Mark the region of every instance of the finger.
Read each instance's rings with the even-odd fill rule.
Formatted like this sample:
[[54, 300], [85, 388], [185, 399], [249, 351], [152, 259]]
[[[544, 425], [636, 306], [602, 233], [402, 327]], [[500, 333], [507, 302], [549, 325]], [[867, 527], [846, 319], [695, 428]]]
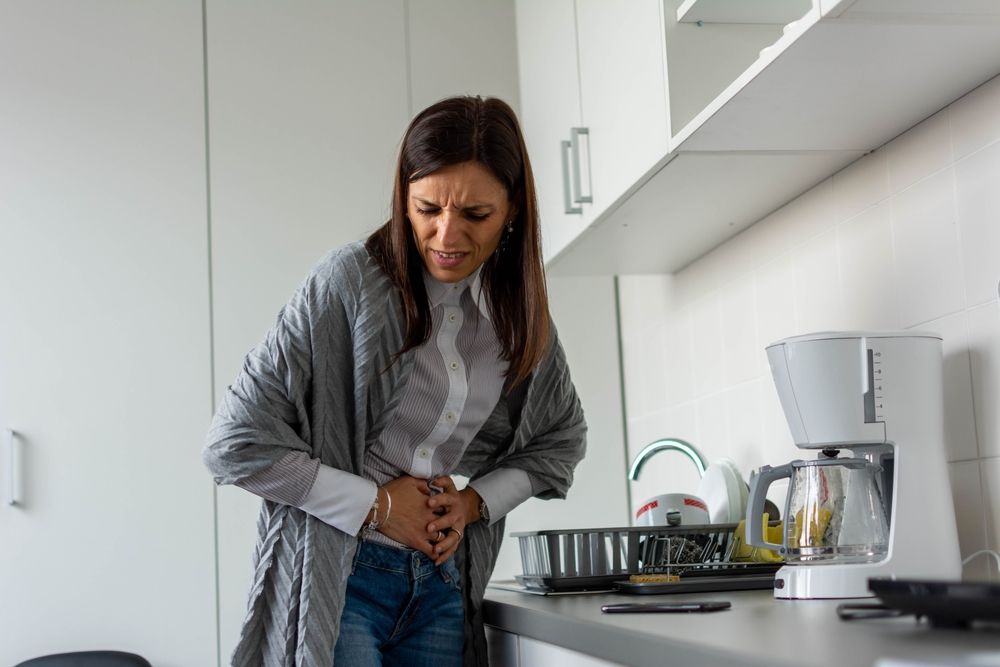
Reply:
[[448, 560], [457, 550], [462, 538], [461, 531], [453, 531], [447, 535], [446, 539], [435, 546], [435, 565], [439, 565]]
[[445, 531], [457, 529], [464, 530], [461, 524], [463, 518], [456, 512], [450, 512], [436, 518], [427, 525], [427, 533], [433, 535], [440, 531]]
[[444, 489], [447, 491], [455, 490], [456, 486], [454, 480], [450, 476], [444, 475], [433, 479], [431, 482], [434, 485]]

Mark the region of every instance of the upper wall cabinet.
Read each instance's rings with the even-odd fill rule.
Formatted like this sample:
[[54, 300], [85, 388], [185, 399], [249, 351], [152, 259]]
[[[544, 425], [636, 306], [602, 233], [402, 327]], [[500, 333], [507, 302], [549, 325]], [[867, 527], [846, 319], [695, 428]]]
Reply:
[[[629, 145], [621, 136], [617, 161], [600, 155], [600, 139], [614, 136], [591, 124], [593, 205], [568, 239], [561, 233], [559, 247], [547, 248], [548, 271], [555, 274], [672, 272], [682, 267], [851, 162], [908, 129], [1000, 71], [1000, 3], [983, 0], [771, 0], [749, 3], [733, 0], [666, 0], [650, 3], [603, 3], [578, 0], [574, 8], [579, 52], [581, 116], [586, 126], [594, 99], [618, 106], [610, 112], [637, 142]], [[661, 17], [654, 30], [631, 25], [631, 50], [621, 50], [616, 38], [605, 38], [609, 52], [592, 44], [644, 11], [646, 20], [655, 10]], [[522, 98], [536, 97], [533, 106], [557, 108], [561, 99], [522, 80]], [[552, 145], [558, 137], [545, 136], [525, 107], [525, 130], [536, 145]], [[641, 55], [653, 43], [659, 48], [664, 68], [657, 73]], [[549, 66], [548, 50], [534, 46], [542, 55], [521, 62], [521, 71]], [[589, 42], [586, 17], [599, 16], [596, 6], [608, 9]], [[612, 82], [647, 95], [643, 99], [616, 97]], [[586, 63], [602, 63], [611, 76], [588, 78]], [[519, 48], [525, 50], [532, 41], [530, 33], [519, 35]], [[552, 235], [551, 220], [543, 211], [543, 233]], [[541, 181], [539, 199], [556, 196]], [[657, 139], [666, 122], [666, 143]], [[650, 92], [666, 92], [663, 103]], [[519, 13], [534, 3], [518, 4]], [[621, 59], [610, 59], [612, 49]]]
[[662, 31], [662, 3], [658, 0], [623, 3], [610, 0], [519, 0], [516, 5], [522, 117], [536, 180], [546, 260], [556, 256], [668, 151], [666, 86]]

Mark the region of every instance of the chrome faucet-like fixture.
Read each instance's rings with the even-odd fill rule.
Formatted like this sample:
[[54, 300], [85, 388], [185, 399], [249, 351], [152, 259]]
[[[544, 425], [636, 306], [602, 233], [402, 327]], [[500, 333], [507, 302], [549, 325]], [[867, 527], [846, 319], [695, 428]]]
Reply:
[[642, 468], [647, 460], [659, 452], [671, 450], [678, 451], [690, 458], [698, 469], [700, 475], [703, 476], [707, 467], [705, 460], [699, 451], [691, 444], [683, 440], [675, 438], [663, 438], [655, 441], [647, 445], [636, 457], [632, 463], [628, 475], [628, 479], [636, 481]]

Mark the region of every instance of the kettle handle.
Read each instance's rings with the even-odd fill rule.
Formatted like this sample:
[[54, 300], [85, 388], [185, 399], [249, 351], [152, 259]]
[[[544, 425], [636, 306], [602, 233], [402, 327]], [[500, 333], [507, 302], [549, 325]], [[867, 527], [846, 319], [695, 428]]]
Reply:
[[782, 478], [790, 478], [792, 471], [792, 464], [788, 463], [777, 467], [763, 466], [758, 473], [751, 477], [745, 525], [747, 541], [750, 545], [774, 550], [784, 552], [784, 545], [765, 541], [763, 527], [763, 516], [766, 493], [770, 485], [775, 481]]

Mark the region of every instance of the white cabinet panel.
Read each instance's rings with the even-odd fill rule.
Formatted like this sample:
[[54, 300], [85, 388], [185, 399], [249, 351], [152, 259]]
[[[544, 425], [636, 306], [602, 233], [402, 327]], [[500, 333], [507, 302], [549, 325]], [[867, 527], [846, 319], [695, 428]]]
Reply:
[[519, 638], [519, 667], [615, 667], [621, 664], [611, 662], [552, 644], [523, 636]]
[[577, 55], [576, 14], [574, 0], [519, 0], [516, 4], [517, 42], [520, 87], [521, 119], [534, 174], [543, 239], [544, 258], [548, 259], [554, 256], [585, 228], [586, 221], [584, 213], [566, 213], [568, 184], [564, 179], [561, 142], [570, 139], [570, 129], [581, 125], [579, 69]]
[[[387, 219], [396, 149], [408, 121], [404, 7], [402, 0], [376, 3], [350, 2], [271, 5], [211, 0], [207, 5], [215, 348], [215, 398], [217, 402], [238, 372], [246, 352], [261, 340], [281, 307], [314, 264], [332, 247], [364, 237]], [[238, 488], [225, 488], [218, 491], [221, 652], [224, 664], [235, 645], [245, 609], [259, 500]]]
[[583, 123], [590, 131], [593, 208], [597, 213], [606, 209], [668, 152], [668, 130], [663, 31], [661, 0], [578, 0], [577, 7], [582, 115]]
[[412, 92], [411, 109], [413, 114], [446, 97], [463, 94], [499, 97], [517, 110], [519, 106], [517, 63], [513, 55], [515, 38], [515, 14], [513, 1], [473, 2], [466, 0], [412, 0], [409, 4], [408, 18], [409, 68]]
[[[0, 236], [0, 427], [17, 430], [24, 495], [22, 507], [0, 506], [0, 663], [8, 664], [46, 653], [97, 648], [133, 651], [164, 667], [215, 664], [215, 625], [212, 490], [199, 456], [210, 412], [209, 339], [201, 3], [189, 0], [165, 3], [101, 3], [37, 2], [3, 3], [0, 13]], [[6, 457], [0, 479], [7, 483]]]

